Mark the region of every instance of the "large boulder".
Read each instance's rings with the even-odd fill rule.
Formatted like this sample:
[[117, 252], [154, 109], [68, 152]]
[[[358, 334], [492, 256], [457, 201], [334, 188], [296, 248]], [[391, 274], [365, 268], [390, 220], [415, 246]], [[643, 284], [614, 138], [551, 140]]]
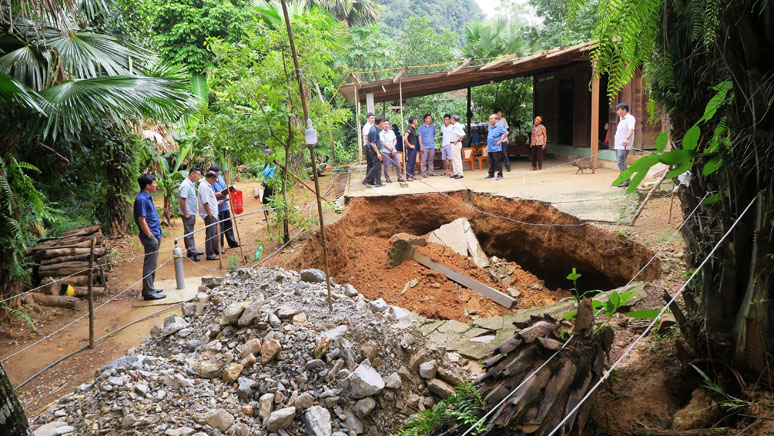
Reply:
[[385, 383], [383, 379], [376, 370], [371, 367], [370, 362], [366, 359], [351, 373], [345, 378], [343, 383], [345, 386], [348, 396], [353, 399], [359, 399], [375, 395], [382, 391], [385, 387]]

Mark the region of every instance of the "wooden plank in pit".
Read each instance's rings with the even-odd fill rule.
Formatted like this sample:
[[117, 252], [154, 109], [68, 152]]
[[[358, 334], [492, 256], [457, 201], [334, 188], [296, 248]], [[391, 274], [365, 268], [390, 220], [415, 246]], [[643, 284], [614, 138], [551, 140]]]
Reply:
[[493, 288], [489, 287], [474, 280], [451, 269], [444, 265], [440, 264], [425, 256], [417, 252], [413, 252], [413, 259], [424, 266], [444, 274], [448, 278], [467, 288], [480, 293], [494, 302], [510, 309], [515, 302], [515, 299]]

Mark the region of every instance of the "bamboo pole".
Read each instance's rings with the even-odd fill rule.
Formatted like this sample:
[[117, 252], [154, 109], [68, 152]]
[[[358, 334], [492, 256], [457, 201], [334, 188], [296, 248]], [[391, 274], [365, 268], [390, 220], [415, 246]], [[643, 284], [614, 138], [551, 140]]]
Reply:
[[94, 253], [95, 239], [91, 239], [91, 251], [89, 259], [88, 288], [87, 287], [88, 297], [89, 321], [89, 348], [92, 349], [94, 348], [94, 316], [93, 293], [93, 275]]
[[[320, 230], [323, 252], [323, 256], [328, 296], [328, 301], [329, 309], [332, 313], [332, 300], [326, 240], [325, 234], [324, 219], [320, 195], [319, 180], [314, 149], [314, 144], [309, 143], [310, 157], [314, 178], [315, 189], [317, 200]], [[304, 118], [307, 122], [309, 129], [311, 126], [311, 119], [310, 119], [301, 76], [301, 70], [299, 67], [298, 58], [294, 42], [292, 30], [285, 0], [281, 0], [281, 2], [291, 49], [299, 90], [299, 95], [303, 106]]]

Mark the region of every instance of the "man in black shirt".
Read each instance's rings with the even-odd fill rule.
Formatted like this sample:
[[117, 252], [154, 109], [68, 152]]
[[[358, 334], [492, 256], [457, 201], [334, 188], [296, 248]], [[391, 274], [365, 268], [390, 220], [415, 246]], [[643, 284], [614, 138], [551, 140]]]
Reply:
[[366, 151], [367, 159], [369, 163], [364, 183], [367, 188], [382, 186], [381, 177], [381, 167], [382, 155], [379, 151], [380, 142], [379, 131], [379, 127], [384, 120], [382, 117], [377, 117], [375, 121], [375, 125], [370, 128], [368, 135], [368, 143], [366, 147]]
[[416, 159], [417, 161], [418, 144], [416, 128], [418, 124], [417, 118], [413, 116], [409, 118], [409, 125], [403, 136], [403, 144], [407, 153], [406, 154], [407, 161], [406, 166], [406, 175], [407, 181], [412, 181], [416, 180], [415, 173]]

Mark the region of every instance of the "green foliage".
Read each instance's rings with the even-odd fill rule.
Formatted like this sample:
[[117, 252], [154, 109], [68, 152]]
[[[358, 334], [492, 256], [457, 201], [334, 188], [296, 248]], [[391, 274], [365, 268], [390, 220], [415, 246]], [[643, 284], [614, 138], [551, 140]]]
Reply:
[[[149, 144], [149, 154], [152, 158], [155, 164], [155, 174], [157, 178], [157, 184], [164, 198], [164, 206], [162, 216], [168, 221], [174, 214], [178, 188], [187, 175], [187, 171], [179, 170], [192, 148], [190, 144], [178, 150], [173, 150], [161, 155], [155, 152], [153, 146]], [[173, 163], [170, 167], [170, 159]]]
[[[604, 322], [595, 322], [595, 333], [606, 327], [614, 314], [620, 312], [621, 309], [629, 305], [629, 301], [636, 295], [637, 290], [631, 290], [619, 293], [618, 291], [612, 290], [609, 295], [607, 301], [592, 300], [592, 308], [595, 312], [595, 316], [605, 313], [606, 319]], [[574, 267], [566, 278], [574, 283], [571, 290], [575, 296], [573, 297], [579, 306], [585, 296], [598, 293], [598, 290], [581, 292], [578, 288], [577, 280], [583, 276]], [[626, 313], [626, 315], [636, 319], [652, 318], [659, 314], [656, 309], [654, 316], [653, 311], [647, 310], [639, 310]], [[577, 310], [569, 312], [565, 317], [565, 320], [573, 320], [577, 315]]]
[[[525, 28], [527, 40], [531, 48], [536, 51], [548, 49], [562, 45], [569, 46], [591, 40], [594, 28], [598, 20], [597, 9], [598, 0], [587, 0], [576, 6], [572, 2], [549, 0], [529, 0], [530, 5], [534, 7], [536, 13], [541, 19], [541, 23]], [[514, 11], [523, 8], [521, 4], [513, 2], [516, 4], [508, 4], [508, 11]]]
[[141, 3], [145, 8], [150, 19], [150, 26], [154, 35], [153, 39], [157, 46], [162, 59], [168, 63], [181, 66], [196, 74], [203, 74], [212, 65], [212, 54], [206, 46], [208, 38], [218, 38], [237, 44], [243, 36], [243, 26], [251, 21], [249, 3], [245, 0], [147, 0]]
[[0, 303], [0, 311], [6, 311], [20, 318], [26, 324], [31, 327], [34, 331], [37, 329], [34, 321], [26, 312], [13, 308], [9, 307], [4, 303]]
[[[470, 426], [476, 424], [478, 420], [476, 413], [480, 411], [482, 406], [482, 400], [475, 387], [468, 383], [462, 383], [455, 388], [455, 393], [434, 406], [432, 410], [422, 410], [411, 416], [403, 429], [394, 436], [430, 436], [440, 434], [456, 425]], [[482, 422], [476, 426], [471, 434], [479, 436], [485, 434], [486, 430]]]
[[280, 243], [284, 242], [284, 236], [283, 223], [287, 220], [289, 228], [298, 229], [309, 229], [317, 223], [314, 220], [310, 219], [306, 209], [300, 209], [296, 206], [299, 199], [296, 193], [289, 189], [287, 193], [287, 201], [276, 190], [274, 196], [272, 196], [267, 206], [275, 209], [269, 213], [269, 231], [274, 233], [274, 239]]
[[[411, 32], [411, 21], [417, 19], [426, 20], [426, 27], [437, 33], [444, 33], [452, 31], [458, 32], [469, 22], [478, 21], [484, 19], [484, 15], [475, 0], [464, 0], [460, 1], [448, 0], [382, 0], [383, 10], [380, 15], [380, 21], [385, 24], [385, 32], [393, 36]], [[413, 50], [421, 52], [420, 46], [402, 46], [406, 51]], [[449, 42], [456, 45], [461, 42], [458, 34]]]
[[495, 19], [470, 22], [464, 27], [465, 44], [463, 47], [463, 53], [465, 57], [474, 57], [478, 58], [495, 57], [523, 51], [525, 47], [524, 41], [519, 27], [510, 26], [505, 18], [499, 18]]
[[724, 399], [718, 403], [728, 411], [734, 412], [747, 406], [751, 403], [750, 402], [728, 394], [722, 387], [715, 382], [703, 371], [693, 364], [690, 364], [704, 381], [703, 387], [721, 396]]

